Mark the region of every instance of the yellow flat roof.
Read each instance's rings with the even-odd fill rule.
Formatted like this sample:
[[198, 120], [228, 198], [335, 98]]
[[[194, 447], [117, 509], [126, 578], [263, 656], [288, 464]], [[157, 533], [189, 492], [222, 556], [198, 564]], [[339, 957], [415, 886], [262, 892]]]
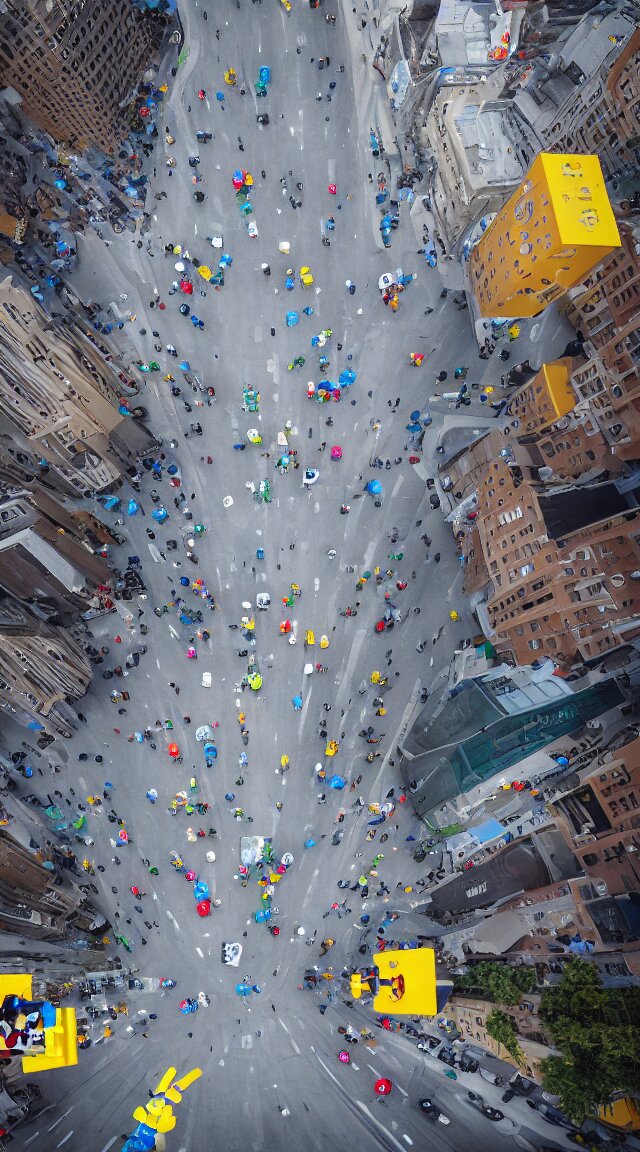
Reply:
[[543, 152], [536, 158], [532, 170], [540, 163], [545, 175], [558, 230], [562, 242], [569, 246], [590, 246], [612, 248], [620, 246], [620, 236], [610, 203], [599, 158], [594, 155], [560, 154]]
[[435, 952], [429, 948], [384, 951], [373, 956], [373, 963], [377, 969], [380, 979], [393, 979], [401, 975], [404, 982], [404, 992], [401, 998], [397, 999], [389, 986], [381, 986], [374, 1000], [374, 1008], [376, 1012], [398, 1015], [410, 1015], [433, 1016], [437, 1014], [436, 977]]

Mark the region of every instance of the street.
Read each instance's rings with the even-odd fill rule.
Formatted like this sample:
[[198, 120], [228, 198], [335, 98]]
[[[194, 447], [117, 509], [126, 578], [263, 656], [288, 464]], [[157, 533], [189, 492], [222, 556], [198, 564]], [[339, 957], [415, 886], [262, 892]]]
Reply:
[[[480, 364], [466, 314], [440, 296], [441, 280], [419, 254], [404, 201], [389, 252], [380, 243], [375, 180], [384, 163], [370, 154], [367, 137], [385, 86], [361, 64], [356, 19], [330, 2], [318, 9], [243, 1], [203, 19], [199, 5], [181, 10], [189, 53], [170, 90], [163, 121], [175, 144], [159, 143], [147, 209], [155, 215], [142, 248], [125, 232], [106, 247], [93, 234], [80, 241], [81, 264], [73, 278], [83, 295], [137, 314], [127, 330], [144, 360], [162, 364], [139, 398], [168, 459], [176, 459], [192, 523], [173, 504], [178, 489], [145, 473], [140, 494], [125, 489], [142, 507], [122, 528], [130, 542], [113, 553], [118, 566], [139, 555], [148, 598], [133, 602], [133, 629], [114, 614], [94, 623], [92, 644], [111, 648], [81, 709], [89, 724], [55, 753], [66, 766], [55, 782], [65, 797], [73, 784], [77, 801], [113, 782], [112, 798], [88, 813], [98, 905], [132, 942], [133, 955], [118, 954], [142, 976], [175, 978], [175, 990], [131, 993], [131, 1017], [118, 1017], [113, 1037], [99, 1042], [102, 1024], [78, 1065], [41, 1082], [55, 1108], [20, 1130], [16, 1148], [108, 1150], [135, 1126], [131, 1116], [167, 1067], [204, 1070], [177, 1110], [171, 1149], [204, 1149], [219, 1143], [229, 1152], [283, 1147], [379, 1149], [512, 1149], [517, 1131], [535, 1143], [565, 1145], [519, 1098], [501, 1106], [499, 1089], [477, 1086], [508, 1118], [492, 1125], [465, 1100], [477, 1077], [461, 1074], [456, 1083], [408, 1037], [378, 1031], [371, 1008], [351, 1006], [342, 969], [368, 962], [384, 912], [408, 910], [411, 885], [425, 871], [410, 855], [420, 825], [404, 802], [368, 844], [366, 805], [402, 793], [394, 749], [421, 688], [441, 683], [454, 647], [475, 630], [464, 603], [451, 529], [430, 506], [425, 479], [437, 475], [438, 439], [452, 427], [468, 434], [491, 423], [481, 414], [436, 411], [413, 466], [406, 428], [413, 410], [424, 412], [439, 371]], [[261, 903], [255, 876], [241, 888], [238, 869], [240, 835], [272, 836], [277, 860], [289, 850], [295, 861], [274, 891], [279, 938], [253, 919]], [[171, 242], [215, 269], [220, 254], [205, 239], [219, 233], [233, 261], [218, 292], [193, 273], [194, 295], [168, 294], [179, 258], [163, 250]], [[320, 404], [307, 397], [307, 381], [322, 381], [311, 337], [327, 328], [328, 380], [351, 366], [358, 378], [337, 403]], [[255, 613], [255, 653], [264, 684], [259, 692], [239, 689], [251, 647], [237, 626], [262, 591], [272, 596], [268, 611]], [[174, 849], [222, 902], [206, 920], [197, 917], [191, 885], [168, 864]], [[181, 625], [175, 605], [157, 619], [152, 610], [175, 602], [174, 591], [203, 613], [209, 640], [195, 639], [197, 659], [186, 659], [193, 628]], [[298, 986], [328, 933], [334, 936], [328, 996]], [[259, 235], [252, 239], [236, 204], [231, 174], [238, 166], [254, 174], [251, 202]], [[377, 279], [397, 267], [418, 277], [402, 294], [396, 315], [382, 302]], [[374, 1031], [377, 1047], [353, 1046], [351, 1066], [340, 1065], [338, 1027], [349, 1024]], [[207, 815], [169, 814], [170, 801], [195, 775]], [[214, 403], [200, 407], [177, 365], [185, 359], [216, 392]], [[367, 899], [335, 885], [370, 871], [374, 854], [383, 853]], [[149, 648], [125, 681], [100, 677], [143, 642]], [[208, 768], [194, 729], [216, 722], [217, 760]], [[217, 602], [215, 612], [178, 582], [202, 578]], [[403, 619], [380, 636], [373, 626], [385, 614], [385, 590]], [[179, 1001], [204, 990], [212, 1001], [191, 1017], [179, 1014]], [[416, 1106], [425, 1095], [437, 1102], [452, 1124], [432, 1123]], [[154, 733], [155, 750], [126, 736], [169, 719], [174, 728]], [[289, 420], [292, 464], [281, 474], [277, 438]], [[114, 850], [110, 806], [125, 823], [131, 842]], [[222, 941], [242, 943], [239, 969], [221, 964]], [[194, 543], [199, 566], [190, 566], [183, 541], [197, 522], [207, 529]], [[204, 202], [196, 203], [188, 155], [199, 154]], [[151, 520], [154, 484], [170, 515], [164, 526]], [[261, 393], [259, 414], [241, 410], [246, 385]], [[259, 504], [248, 488], [268, 477], [273, 501]], [[383, 1101], [372, 1091], [378, 1075], [390, 1076], [395, 1090]], [[272, 68], [266, 100], [255, 97], [260, 66]], [[372, 672], [389, 677], [379, 717]], [[216, 837], [187, 842], [188, 825], [217, 829]], [[378, 567], [393, 574], [378, 586], [372, 576], [356, 591], [358, 577]], [[345, 895], [352, 911], [322, 919], [332, 902]], [[112, 688], [131, 693], [124, 714], [108, 698]], [[261, 990], [241, 999], [234, 988], [244, 975]], [[380, 508], [363, 487], [378, 478], [385, 492]], [[185, 299], [206, 327], [200, 331], [177, 308]], [[295, 646], [278, 628], [288, 617], [297, 629]], [[359, 733], [371, 726], [383, 739], [370, 747]], [[315, 284], [301, 288], [299, 267], [310, 266]], [[321, 242], [328, 216], [336, 218], [329, 247]], [[303, 674], [306, 662], [326, 664], [327, 674]], [[344, 792], [327, 787], [334, 771], [347, 781]], [[321, 473], [309, 490], [301, 482], [307, 467]], [[183, 395], [172, 397], [165, 373], [173, 373]], [[282, 607], [294, 583], [302, 590], [291, 607]], [[176, 764], [166, 750], [173, 739], [184, 758]], [[229, 66], [239, 75], [234, 89], [222, 80]], [[426, 354], [422, 368], [409, 366], [414, 350]], [[241, 742], [240, 711], [245, 712], [249, 744]], [[146, 892], [137, 914], [131, 884]], [[323, 756], [331, 738], [340, 744], [333, 760]], [[246, 442], [250, 427], [260, 430], [262, 445]], [[315, 632], [315, 648], [304, 651], [305, 630]], [[213, 141], [197, 144], [195, 131], [213, 132]], [[322, 785], [313, 767], [322, 760], [328, 772]], [[295, 288], [285, 290], [286, 269], [293, 269]], [[287, 328], [286, 314], [294, 308], [300, 322]], [[166, 309], [148, 308], [156, 290]], [[235, 805], [254, 823], [233, 819]], [[391, 895], [374, 895], [381, 879]], [[372, 469], [376, 456], [391, 466]]]

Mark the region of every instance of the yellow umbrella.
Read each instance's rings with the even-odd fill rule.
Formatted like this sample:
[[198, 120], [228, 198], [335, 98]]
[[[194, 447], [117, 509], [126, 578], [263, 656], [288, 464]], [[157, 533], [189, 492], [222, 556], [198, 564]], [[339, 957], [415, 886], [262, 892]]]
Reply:
[[173, 248], [173, 254], [178, 255], [182, 254], [182, 249], [180, 245], [175, 245]]
[[207, 281], [211, 280], [213, 274], [211, 269], [208, 267], [203, 265], [198, 267], [198, 272], [201, 277]]

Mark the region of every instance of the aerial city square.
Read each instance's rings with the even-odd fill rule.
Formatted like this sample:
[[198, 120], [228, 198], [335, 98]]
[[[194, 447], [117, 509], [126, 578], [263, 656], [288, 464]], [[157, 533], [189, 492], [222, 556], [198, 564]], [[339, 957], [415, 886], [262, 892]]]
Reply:
[[210, 1152], [405, 1152], [640, 1151], [640, 536], [640, 0], [2, 0], [0, 25], [0, 1152]]

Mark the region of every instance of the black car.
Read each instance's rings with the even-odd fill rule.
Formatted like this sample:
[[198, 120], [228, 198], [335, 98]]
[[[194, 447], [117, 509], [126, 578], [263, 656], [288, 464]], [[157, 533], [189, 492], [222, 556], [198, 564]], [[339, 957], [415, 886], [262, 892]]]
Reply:
[[454, 1067], [456, 1062], [454, 1050], [445, 1047], [438, 1053], [437, 1058], [449, 1066]]
[[432, 509], [437, 510], [440, 506], [440, 498], [436, 493], [432, 493], [429, 498], [430, 505]]
[[543, 1100], [535, 1100], [527, 1099], [526, 1102], [529, 1107], [536, 1111], [550, 1123], [554, 1125], [564, 1127], [571, 1130], [574, 1127], [567, 1117], [555, 1107]]
[[516, 1094], [522, 1096], [526, 1096], [532, 1091], [535, 1086], [534, 1082], [519, 1074], [516, 1074], [509, 1083], [509, 1086], [515, 1090]]
[[209, 132], [199, 131], [196, 134], [196, 139], [200, 142], [210, 142], [213, 138], [213, 134]]
[[459, 1060], [459, 1067], [461, 1071], [469, 1073], [477, 1073], [480, 1066], [479, 1061], [474, 1058], [463, 1053]]

